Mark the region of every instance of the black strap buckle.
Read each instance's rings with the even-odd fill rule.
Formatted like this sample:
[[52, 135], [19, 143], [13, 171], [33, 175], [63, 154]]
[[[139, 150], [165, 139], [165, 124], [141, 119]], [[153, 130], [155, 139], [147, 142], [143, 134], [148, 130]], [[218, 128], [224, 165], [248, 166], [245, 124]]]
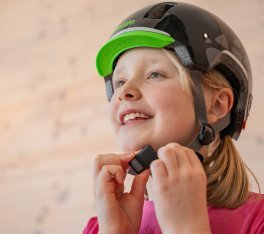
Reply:
[[213, 127], [207, 123], [202, 123], [201, 128], [199, 134], [199, 140], [202, 145], [207, 145], [214, 141], [215, 139], [215, 133]]

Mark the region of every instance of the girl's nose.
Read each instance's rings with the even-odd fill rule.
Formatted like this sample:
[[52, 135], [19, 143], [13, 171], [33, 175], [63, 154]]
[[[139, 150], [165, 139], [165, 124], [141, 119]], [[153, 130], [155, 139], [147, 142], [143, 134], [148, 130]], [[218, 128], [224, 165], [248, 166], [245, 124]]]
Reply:
[[121, 89], [118, 94], [118, 97], [119, 101], [126, 100], [124, 101], [129, 101], [138, 100], [142, 95], [139, 89], [134, 85], [126, 83]]

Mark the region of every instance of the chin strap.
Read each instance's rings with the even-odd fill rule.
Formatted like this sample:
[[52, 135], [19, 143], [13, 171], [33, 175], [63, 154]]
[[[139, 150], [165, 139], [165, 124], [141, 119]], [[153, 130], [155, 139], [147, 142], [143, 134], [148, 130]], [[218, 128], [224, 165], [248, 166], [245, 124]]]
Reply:
[[210, 125], [208, 122], [207, 117], [206, 106], [203, 92], [202, 87], [202, 73], [198, 71], [190, 71], [191, 77], [194, 84], [193, 93], [194, 102], [196, 119], [198, 124], [200, 127], [199, 133], [194, 140], [189, 146], [189, 147], [195, 151], [199, 151], [200, 149], [203, 145], [207, 145], [214, 141], [215, 139], [215, 135], [227, 127], [230, 123], [231, 122], [230, 113], [229, 113], [223, 118], [218, 120], [217, 122]]

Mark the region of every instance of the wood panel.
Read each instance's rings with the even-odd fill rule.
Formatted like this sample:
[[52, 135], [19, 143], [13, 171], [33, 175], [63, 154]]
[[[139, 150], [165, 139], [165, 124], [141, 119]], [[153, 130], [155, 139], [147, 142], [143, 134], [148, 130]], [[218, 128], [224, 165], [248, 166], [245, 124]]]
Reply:
[[[55, 1], [47, 0], [8, 0], [0, 0], [0, 164], [0, 233], [42, 234], [81, 233], [88, 218], [95, 213], [92, 195], [91, 163], [94, 156], [99, 153], [114, 152], [118, 151], [111, 134], [111, 129], [106, 119], [107, 105], [103, 81], [97, 77], [94, 62], [96, 51], [108, 37], [119, 21], [140, 7], [158, 1], [142, 0], [127, 1], [111, 0], [102, 2], [74, 0]], [[239, 145], [244, 159], [255, 172], [260, 182], [264, 183], [263, 162], [264, 127], [263, 96], [263, 50], [264, 2], [255, 0], [251, 1], [220, 1], [198, 0], [189, 2], [199, 5], [215, 13], [229, 23], [241, 37], [249, 53], [254, 73], [254, 104], [252, 108], [252, 115], [248, 124], [248, 130], [241, 138]]]

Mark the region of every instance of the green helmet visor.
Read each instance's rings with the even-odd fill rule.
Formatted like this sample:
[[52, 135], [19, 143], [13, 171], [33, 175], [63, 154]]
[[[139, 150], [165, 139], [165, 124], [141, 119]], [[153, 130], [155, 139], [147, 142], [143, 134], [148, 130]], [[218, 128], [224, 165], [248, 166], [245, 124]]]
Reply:
[[117, 57], [123, 52], [129, 49], [139, 47], [143, 47], [162, 48], [176, 41], [168, 35], [150, 31], [142, 31], [138, 30], [136, 31], [131, 31], [125, 32], [121, 34], [118, 34], [111, 38], [100, 50], [97, 55], [96, 60], [96, 64], [99, 75], [105, 77], [109, 75], [113, 72], [113, 65]]

